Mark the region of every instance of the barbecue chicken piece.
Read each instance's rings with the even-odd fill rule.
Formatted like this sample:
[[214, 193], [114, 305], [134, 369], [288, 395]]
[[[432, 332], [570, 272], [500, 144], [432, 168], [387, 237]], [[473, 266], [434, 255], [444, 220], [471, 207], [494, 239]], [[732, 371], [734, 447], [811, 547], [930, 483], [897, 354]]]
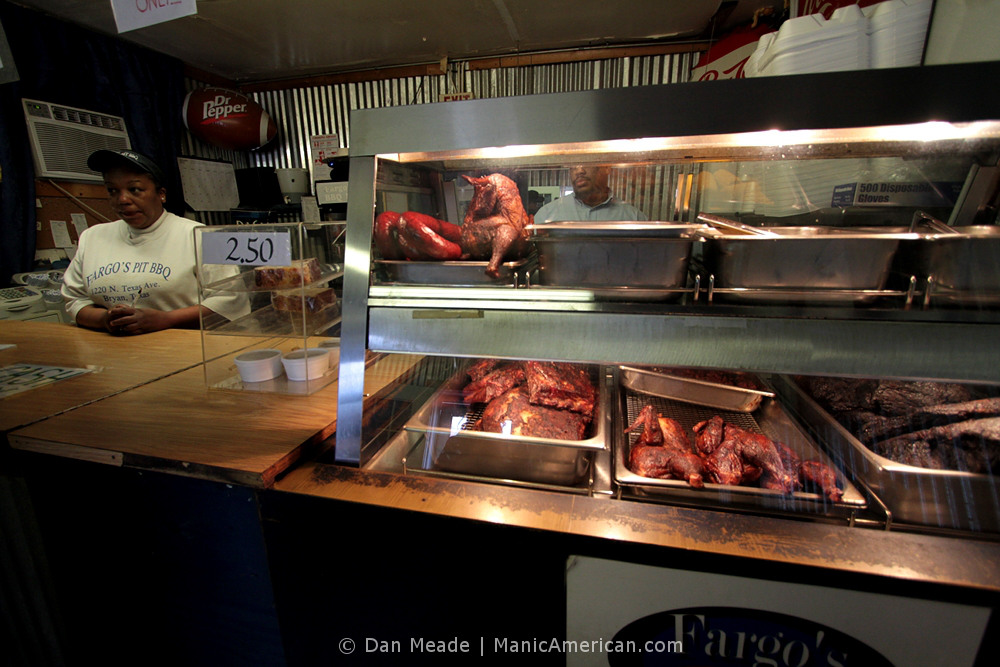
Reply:
[[705, 468], [700, 457], [692, 453], [663, 446], [636, 445], [630, 449], [628, 468], [637, 474], [645, 477], [660, 478], [674, 478], [687, 481], [693, 488], [700, 488], [704, 486]]
[[681, 424], [672, 418], [667, 418], [660, 416], [657, 421], [663, 436], [664, 446], [694, 454], [690, 439]]
[[[750, 432], [732, 424], [724, 423], [719, 415], [695, 425], [696, 443], [704, 458], [706, 467], [715, 481], [721, 484], [737, 485], [753, 482], [766, 473], [771, 479], [774, 488], [783, 492], [791, 492], [795, 485], [795, 480], [784, 467], [775, 444], [764, 435]], [[721, 441], [719, 438], [721, 423]]]
[[820, 488], [829, 500], [837, 502], [843, 499], [843, 493], [837, 483], [837, 476], [835, 470], [827, 465], [815, 460], [807, 460], [801, 462], [799, 469], [799, 478], [804, 486], [814, 485]]
[[[817, 488], [830, 500], [836, 502], [842, 500], [843, 492], [838, 486], [836, 470], [817, 460], [804, 460], [784, 443], [774, 442], [786, 472], [790, 473], [795, 483], [795, 490], [812, 487]], [[760, 480], [760, 487], [770, 489], [781, 490], [781, 481], [776, 479], [765, 473]]]
[[695, 442], [698, 452], [704, 456], [710, 455], [721, 443], [723, 439], [725, 424], [721, 416], [716, 415], [707, 420], [696, 424], [693, 428], [696, 435]]
[[724, 448], [728, 442], [734, 441], [741, 457], [748, 463], [747, 469], [756, 468], [762, 472], [755, 472], [758, 477], [764, 471], [776, 481], [777, 488], [785, 492], [791, 492], [794, 488], [794, 479], [784, 468], [774, 443], [764, 435], [750, 432], [733, 425], [726, 424], [726, 437], [720, 447]]
[[465, 215], [461, 229], [460, 245], [463, 253], [462, 258], [477, 260], [489, 259], [486, 274], [494, 278], [499, 276], [499, 267], [505, 258], [512, 259], [523, 257], [529, 247], [529, 234], [526, 227], [529, 223], [529, 217], [523, 206], [516, 182], [501, 174], [495, 173], [481, 177], [462, 176], [476, 188]]
[[641, 427], [641, 431], [636, 442], [631, 447], [629, 452], [628, 469], [641, 476], [657, 478], [673, 478], [685, 480], [694, 488], [700, 488], [704, 486], [705, 468], [701, 458], [692, 452], [690, 441], [682, 426], [674, 420], [659, 416], [653, 406], [646, 405], [625, 432], [629, 433]]
[[634, 445], [661, 446], [664, 442], [664, 436], [658, 420], [658, 415], [655, 409], [652, 405], [646, 405], [641, 410], [635, 421], [624, 430], [626, 434], [630, 433], [641, 427], [641, 431]]
[[596, 390], [586, 370], [573, 364], [549, 362], [527, 361], [524, 365], [528, 392], [531, 403], [573, 411], [590, 417], [593, 413], [596, 397]]
[[483, 431], [520, 436], [570, 440], [583, 440], [589, 418], [579, 413], [532, 404], [529, 400], [527, 388], [523, 385], [514, 388], [488, 403], [475, 427]]

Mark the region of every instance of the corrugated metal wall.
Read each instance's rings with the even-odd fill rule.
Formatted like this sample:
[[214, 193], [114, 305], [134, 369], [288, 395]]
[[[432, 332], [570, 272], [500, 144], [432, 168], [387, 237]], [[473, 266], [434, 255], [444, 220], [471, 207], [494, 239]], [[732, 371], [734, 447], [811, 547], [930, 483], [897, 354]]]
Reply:
[[[349, 147], [351, 110], [438, 102], [443, 94], [469, 91], [478, 99], [685, 82], [699, 53], [689, 53], [619, 58], [567, 63], [478, 69], [465, 62], [450, 63], [447, 74], [285, 89], [255, 93], [250, 95], [274, 117], [279, 127], [278, 139], [262, 149], [246, 153], [221, 150], [187, 135], [181, 151], [184, 156], [231, 161], [236, 168], [263, 166], [279, 168], [303, 168], [308, 166], [310, 136], [325, 134], [338, 134], [341, 147]], [[670, 219], [670, 193], [663, 193], [660, 183], [672, 183], [675, 175], [654, 173], [648, 168], [631, 172], [613, 184], [620, 195], [647, 210], [654, 211], [653, 219]], [[537, 185], [569, 185], [564, 182], [552, 182], [550, 177]], [[204, 222], [226, 222], [203, 214]], [[202, 86], [200, 82], [188, 80], [188, 89]]]

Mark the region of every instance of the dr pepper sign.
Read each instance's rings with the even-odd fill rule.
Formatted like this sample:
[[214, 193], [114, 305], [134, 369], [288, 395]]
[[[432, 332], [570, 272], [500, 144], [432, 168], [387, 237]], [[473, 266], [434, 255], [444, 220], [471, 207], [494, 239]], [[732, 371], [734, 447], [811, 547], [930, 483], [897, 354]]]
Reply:
[[258, 148], [274, 139], [278, 131], [274, 119], [254, 100], [236, 91], [215, 87], [206, 87], [193, 90], [186, 95], [183, 105], [182, 113], [185, 126], [196, 138], [223, 149], [234, 150], [250, 150]]

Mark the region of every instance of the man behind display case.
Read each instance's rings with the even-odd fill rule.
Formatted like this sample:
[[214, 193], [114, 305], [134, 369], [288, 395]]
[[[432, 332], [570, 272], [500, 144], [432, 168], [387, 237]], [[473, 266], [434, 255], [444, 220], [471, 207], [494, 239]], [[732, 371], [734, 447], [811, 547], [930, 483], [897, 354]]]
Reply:
[[535, 223], [542, 223], [560, 221], [643, 221], [648, 219], [646, 215], [633, 205], [619, 200], [612, 195], [608, 184], [611, 168], [606, 165], [577, 165], [570, 168], [570, 175], [573, 187], [573, 195], [561, 197], [541, 207], [535, 215]]

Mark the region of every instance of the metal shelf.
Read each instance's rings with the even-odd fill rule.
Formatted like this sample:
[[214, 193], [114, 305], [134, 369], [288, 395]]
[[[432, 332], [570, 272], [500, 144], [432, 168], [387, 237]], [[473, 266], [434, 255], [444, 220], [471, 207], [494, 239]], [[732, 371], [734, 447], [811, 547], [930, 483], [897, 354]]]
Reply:
[[374, 351], [459, 356], [553, 359], [584, 362], [717, 367], [747, 371], [997, 382], [999, 325], [806, 318], [783, 318], [578, 311], [500, 310], [429, 303], [424, 307], [370, 307], [368, 346]]

